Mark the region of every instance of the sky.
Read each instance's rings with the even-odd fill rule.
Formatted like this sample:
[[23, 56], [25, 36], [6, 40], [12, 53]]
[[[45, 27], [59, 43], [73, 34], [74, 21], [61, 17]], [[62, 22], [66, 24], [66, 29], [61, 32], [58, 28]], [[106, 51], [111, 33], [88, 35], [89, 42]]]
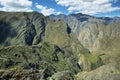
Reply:
[[120, 18], [120, 0], [0, 0], [0, 11], [15, 12], [29, 12], [36, 11], [41, 13], [46, 16], [50, 15], [51, 14], [56, 14], [54, 15], [62, 14], [66, 14], [66, 15], [74, 13], [80, 13], [96, 16], [100, 17], [102, 16], [106, 16], [110, 17], [119, 16]]

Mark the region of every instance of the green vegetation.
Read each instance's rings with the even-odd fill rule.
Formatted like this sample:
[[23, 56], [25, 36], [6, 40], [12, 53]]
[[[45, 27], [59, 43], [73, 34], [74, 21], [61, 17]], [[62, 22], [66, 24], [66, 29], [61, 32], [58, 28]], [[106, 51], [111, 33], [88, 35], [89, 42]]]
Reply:
[[[79, 36], [79, 32], [73, 32], [70, 27], [64, 20], [60, 19], [54, 20], [50, 20], [49, 17], [46, 17], [36, 12], [24, 13], [26, 12], [18, 12], [16, 13], [12, 12], [6, 13], [8, 12], [0, 12], [0, 80], [28, 80], [26, 79], [35, 80], [110, 80], [110, 78], [113, 80], [119, 80], [120, 78], [116, 75], [120, 75], [120, 67], [119, 63], [120, 59], [120, 50], [119, 45], [120, 47], [119, 29], [116, 33], [117, 28], [113, 29], [112, 29], [114, 24], [116, 27], [118, 23], [107, 25], [107, 27], [103, 28], [103, 24], [100, 29], [101, 30], [105, 30], [102, 32], [106, 32], [108, 33], [104, 35], [100, 38], [96, 38], [102, 33], [98, 33], [96, 25], [92, 25], [95, 26], [89, 29], [85, 29], [88, 31], [83, 31], [86, 34], [82, 34], [81, 33], [82, 37], [77, 37]], [[90, 52], [88, 47], [92, 47], [94, 40], [98, 40], [99, 44], [96, 44], [95, 47], [99, 47], [99, 49], [93, 48], [96, 49], [96, 50], [92, 52], [91, 50]], [[90, 42], [90, 46], [89, 44], [83, 46], [84, 42], [85, 40], [85, 44]], [[83, 36], [83, 41], [78, 41], [78, 39], [82, 38]], [[87, 35], [86, 32], [89, 34], [89, 31], [91, 35]], [[106, 76], [103, 78], [104, 74]], [[109, 30], [109, 26], [110, 28], [111, 30]], [[82, 30], [78, 29], [82, 32]], [[114, 75], [116, 76], [118, 77], [114, 77]], [[77, 35], [73, 34], [76, 33]]]
[[46, 27], [45, 37], [45, 41], [48, 42], [53, 43], [51, 44], [55, 44], [61, 47], [63, 47], [67, 45], [68, 45], [68, 37], [67, 30], [66, 32], [67, 27], [66, 23], [64, 21], [60, 20], [61, 21], [49, 21]]

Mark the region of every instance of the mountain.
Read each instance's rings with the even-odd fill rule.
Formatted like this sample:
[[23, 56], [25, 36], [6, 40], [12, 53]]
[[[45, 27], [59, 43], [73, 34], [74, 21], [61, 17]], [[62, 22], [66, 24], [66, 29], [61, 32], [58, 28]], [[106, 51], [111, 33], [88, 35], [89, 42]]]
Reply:
[[[55, 16], [56, 15], [45, 16], [37, 12], [0, 12], [0, 79], [3, 80], [97, 80], [97, 79], [101, 80], [105, 79], [106, 80], [119, 80], [120, 78], [118, 75], [120, 75], [119, 59], [120, 55], [120, 47], [119, 49], [120, 43], [120, 38], [119, 33], [120, 35], [120, 27], [119, 23], [120, 19], [119, 17], [112, 18], [106, 17], [98, 17], [100, 18], [79, 13], [80, 14], [71, 14], [67, 16], [63, 14]], [[100, 72], [98, 71], [103, 71], [101, 72], [96, 74], [96, 72]]]
[[[81, 72], [77, 74], [77, 79], [80, 80], [119, 80], [120, 78], [118, 75], [119, 75], [119, 71], [120, 66], [118, 61], [120, 56], [120, 47], [119, 49], [120, 43], [119, 44], [120, 40], [120, 17], [116, 17], [112, 18], [108, 17], [97, 17], [86, 15], [87, 14], [77, 13], [79, 14], [75, 14], [65, 15], [63, 14], [55, 16], [56, 15], [51, 15], [49, 16], [51, 20], [62, 20], [66, 21], [68, 25], [76, 36], [79, 41], [83, 46], [89, 50], [91, 54], [95, 55], [99, 55], [99, 56], [102, 60], [105, 65], [98, 68], [94, 70], [89, 72], [85, 72], [81, 73]], [[95, 57], [92, 57], [92, 58], [94, 62]], [[113, 73], [111, 72], [109, 71], [113, 71]], [[115, 72], [117, 72], [118, 70], [118, 73]], [[113, 74], [114, 72], [114, 76]], [[97, 73], [98, 72], [100, 73]]]
[[[44, 34], [46, 21], [47, 21], [45, 17], [43, 15], [36, 12], [28, 13], [12, 13], [12, 12], [8, 14], [9, 13], [1, 12], [0, 15], [0, 17], [1, 15], [0, 20], [1, 25], [2, 23], [0, 31], [1, 33], [1, 37], [0, 39], [3, 39], [1, 40], [0, 41], [1, 41], [2, 45], [8, 46], [9, 45], [25, 44], [30, 45], [34, 44], [38, 44], [41, 41]], [[6, 29], [5, 28], [8, 28], [8, 30]], [[6, 27], [4, 28], [5, 25]]]
[[[95, 17], [79, 13], [80, 14], [72, 14], [65, 16], [67, 15], [62, 14], [57, 16], [53, 15], [50, 16], [50, 19], [54, 20], [58, 20], [61, 19], [66, 21], [81, 43], [81, 44], [92, 52], [94, 51], [103, 50], [109, 47], [107, 47], [107, 44], [110, 44], [105, 42], [106, 40], [107, 39], [111, 39], [108, 41], [114, 41], [109, 43], [114, 43], [109, 45], [114, 45], [113, 47], [111, 46], [109, 50], [114, 48], [119, 49], [118, 46], [120, 46], [120, 44], [119, 43], [115, 43], [116, 41], [120, 42], [120, 18], [118, 17], [111, 18], [107, 17]], [[103, 43], [105, 44], [103, 47]]]

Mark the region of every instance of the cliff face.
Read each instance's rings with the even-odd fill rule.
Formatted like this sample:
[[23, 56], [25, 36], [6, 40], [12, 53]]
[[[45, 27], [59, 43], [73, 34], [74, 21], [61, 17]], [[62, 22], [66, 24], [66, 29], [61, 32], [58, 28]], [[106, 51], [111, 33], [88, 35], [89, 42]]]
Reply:
[[[118, 44], [113, 44], [115, 40], [116, 41], [120, 41], [120, 19], [119, 17], [111, 18], [107, 17], [103, 17], [99, 18], [83, 14], [79, 13], [80, 14], [72, 14], [67, 16], [65, 15], [57, 15], [59, 16], [52, 15], [51, 14], [50, 19], [62, 19], [66, 21], [71, 28], [72, 30], [76, 35], [78, 39], [81, 43], [81, 44], [92, 52], [93, 51], [98, 51], [102, 49], [102, 50], [107, 48], [108, 46], [112, 45], [114, 45], [114, 49], [118, 49], [117, 46], [119, 46], [119, 42]], [[108, 40], [113, 42], [108, 42], [108, 45], [105, 43], [107, 43], [106, 38], [111, 40]], [[104, 46], [104, 47], [102, 46], [103, 44]], [[113, 49], [112, 46], [111, 49]], [[105, 46], [106, 44], [106, 48]]]

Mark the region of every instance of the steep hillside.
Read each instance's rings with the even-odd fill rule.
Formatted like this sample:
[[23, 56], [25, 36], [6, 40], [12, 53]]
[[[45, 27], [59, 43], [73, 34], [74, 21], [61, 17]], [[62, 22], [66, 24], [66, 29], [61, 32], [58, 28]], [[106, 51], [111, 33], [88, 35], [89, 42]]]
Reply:
[[[41, 43], [41, 45], [33, 46], [15, 46], [7, 47], [0, 49], [0, 79], [6, 79], [25, 80], [31, 78], [35, 78], [35, 80], [41, 79], [39, 80], [46, 79], [47, 79], [55, 73], [59, 72], [60, 71], [68, 71], [73, 74], [81, 70], [78, 64], [74, 55], [75, 54], [70, 54], [69, 52], [65, 51], [64, 50], [59, 48], [58, 46], [47, 43]], [[68, 55], [70, 56], [67, 56]]]
[[[110, 48], [110, 45], [114, 45], [114, 47], [111, 46], [110, 51], [112, 49], [119, 49], [118, 46], [120, 46], [120, 45], [118, 42], [116, 45], [116, 41], [119, 42], [120, 42], [120, 18], [118, 17], [113, 18], [105, 17], [101, 17], [99, 18], [83, 14], [79, 13], [80, 14], [72, 14], [67, 16], [63, 14], [57, 16], [53, 15], [50, 16], [50, 19], [55, 20], [57, 20], [62, 19], [66, 21], [71, 28], [72, 30], [76, 35], [78, 39], [81, 43], [81, 44], [92, 52], [93, 51], [98, 51], [105, 50], [109, 46]], [[107, 41], [105, 40], [106, 38], [110, 40]], [[104, 48], [103, 46], [104, 44]]]
[[[53, 15], [49, 16], [45, 16], [39, 13], [35, 12], [0, 12], [0, 80], [97, 80], [97, 79], [101, 80], [105, 79], [106, 80], [119, 80], [120, 78], [118, 75], [120, 75], [120, 67], [119, 62], [120, 58], [120, 47], [119, 49], [120, 43], [120, 28], [119, 23], [120, 19], [119, 17], [111, 18], [97, 18], [92, 16], [81, 14], [72, 14], [67, 16], [63, 14], [61, 15], [55, 16]], [[106, 73], [106, 75], [103, 79], [103, 77]], [[96, 73], [100, 71], [102, 72], [98, 73]]]
[[46, 22], [46, 20], [47, 18], [43, 16], [43, 15], [36, 12], [26, 13], [22, 12], [24, 13], [17, 12], [19, 13], [12, 13], [0, 12], [0, 25], [1, 23], [0, 30], [1, 33], [0, 36], [1, 34], [0, 39], [0, 44], [2, 44], [4, 46], [14, 45], [25, 44], [30, 45], [34, 44], [38, 44], [42, 39], [42, 38], [44, 35], [45, 28]]
[[[71, 29], [71, 30], [77, 37], [77, 38], [82, 45], [89, 50], [92, 55], [90, 56], [83, 54], [86, 56], [82, 57], [79, 57], [79, 63], [85, 63], [82, 65], [86, 66], [87, 65], [85, 64], [93, 66], [91, 67], [95, 69], [91, 71], [88, 66], [87, 69], [87, 71], [83, 71], [78, 73], [76, 76], [76, 80], [118, 80], [120, 79], [119, 74], [120, 76], [120, 67], [119, 63], [120, 57], [120, 22], [120, 18], [118, 17], [111, 18], [107, 17], [99, 17], [99, 18], [83, 14], [79, 13], [80, 14], [72, 14], [67, 16], [63, 14], [57, 16], [53, 15], [50, 16], [50, 19], [55, 20], [61, 20], [59, 19], [65, 20], [68, 24], [68, 25]], [[91, 63], [99, 63], [97, 64], [89, 64], [89, 62], [84, 62], [86, 59], [86, 57], [88, 61], [91, 61]], [[98, 67], [98, 66], [102, 64], [105, 64], [102, 66]], [[95, 67], [97, 66], [97, 70]], [[98, 59], [99, 57], [100, 59], [100, 60]], [[83, 68], [86, 69], [86, 67]], [[97, 59], [95, 58], [98, 57]]]
[[[16, 13], [10, 12], [11, 13], [4, 12], [0, 12], [0, 40], [0, 79], [12, 79], [18, 80], [18, 79], [22, 80], [31, 79], [39, 80], [37, 79], [43, 80], [55, 78], [68, 80], [71, 79], [73, 80], [78, 72], [85, 71], [89, 71], [97, 68], [98, 67], [103, 65], [102, 60], [97, 56], [92, 55], [85, 47], [83, 47], [71, 30], [71, 29], [64, 20], [51, 20], [47, 17], [43, 16], [43, 15], [36, 12], [25, 13], [20, 12]], [[63, 74], [67, 74], [62, 76], [58, 76], [59, 73]], [[94, 57], [95, 57], [94, 61], [89, 58]]]

